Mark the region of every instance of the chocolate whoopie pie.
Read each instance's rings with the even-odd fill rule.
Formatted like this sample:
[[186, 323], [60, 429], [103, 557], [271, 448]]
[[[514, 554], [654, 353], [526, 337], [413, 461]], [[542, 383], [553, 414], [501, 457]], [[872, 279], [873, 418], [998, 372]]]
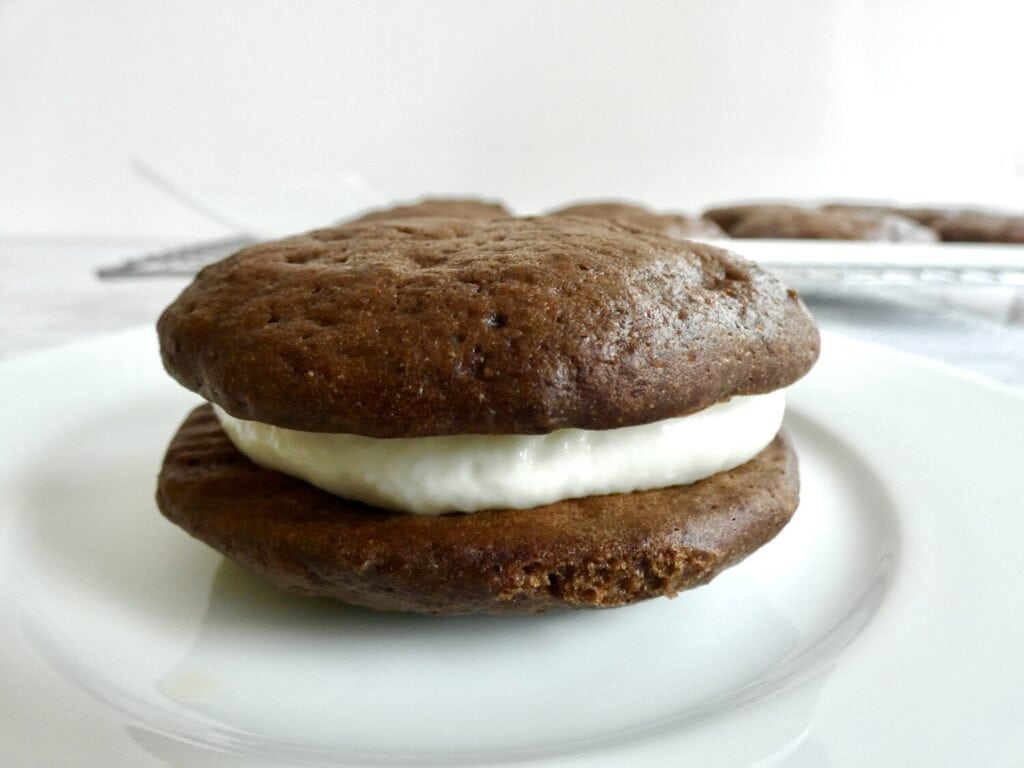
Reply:
[[561, 216], [570, 215], [612, 220], [648, 228], [676, 239], [703, 238], [724, 238], [728, 235], [711, 219], [694, 217], [676, 213], [656, 213], [642, 206], [617, 202], [592, 202], [575, 204], [552, 211], [548, 215]]
[[163, 314], [158, 325], [164, 365], [174, 377], [221, 409], [220, 420], [207, 404], [189, 415], [168, 450], [158, 487], [158, 504], [170, 521], [287, 591], [332, 597], [369, 608], [438, 614], [536, 612], [562, 608], [617, 606], [703, 584], [771, 539], [792, 516], [799, 498], [793, 449], [781, 433], [744, 463], [684, 485], [561, 498], [532, 506], [437, 514], [394, 511], [336, 495], [247, 458], [221, 425], [254, 422], [281, 430], [357, 438], [377, 445], [454, 436], [492, 436], [499, 441], [590, 430], [598, 435], [696, 414], [786, 387], [805, 373], [818, 357], [818, 331], [796, 294], [748, 261], [716, 247], [668, 238], [647, 228], [596, 219], [553, 216], [521, 219], [419, 218], [358, 222], [251, 247], [205, 269]]

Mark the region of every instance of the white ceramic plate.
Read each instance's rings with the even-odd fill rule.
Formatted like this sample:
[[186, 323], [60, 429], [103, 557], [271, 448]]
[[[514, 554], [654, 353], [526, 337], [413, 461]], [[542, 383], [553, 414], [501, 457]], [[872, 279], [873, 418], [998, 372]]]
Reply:
[[794, 520], [775, 541], [704, 589], [623, 609], [536, 617], [439, 619], [377, 614], [325, 602], [283, 597], [162, 520], [152, 498], [163, 449], [193, 400], [161, 372], [152, 331], [145, 329], [0, 364], [0, 763], [7, 765], [163, 766], [504, 764], [526, 761], [560, 765], [1020, 765], [1024, 759], [1024, 584], [1020, 567], [1024, 526], [1024, 398], [994, 385], [923, 361], [829, 336], [819, 366], [792, 391], [787, 422], [801, 458], [804, 500]]

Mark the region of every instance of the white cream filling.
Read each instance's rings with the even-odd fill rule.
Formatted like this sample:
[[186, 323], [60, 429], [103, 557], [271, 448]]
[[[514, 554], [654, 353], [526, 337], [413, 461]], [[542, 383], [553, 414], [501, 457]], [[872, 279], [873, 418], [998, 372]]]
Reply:
[[500, 508], [530, 508], [569, 498], [636, 491], [691, 483], [747, 462], [771, 442], [780, 427], [786, 402], [782, 390], [764, 395], [736, 397], [687, 416], [641, 425], [601, 431], [565, 429], [542, 435], [464, 435], [385, 439], [348, 434], [302, 432], [232, 417], [215, 405], [214, 409], [227, 435], [239, 450], [257, 464], [293, 475], [336, 495], [386, 509], [426, 515]]

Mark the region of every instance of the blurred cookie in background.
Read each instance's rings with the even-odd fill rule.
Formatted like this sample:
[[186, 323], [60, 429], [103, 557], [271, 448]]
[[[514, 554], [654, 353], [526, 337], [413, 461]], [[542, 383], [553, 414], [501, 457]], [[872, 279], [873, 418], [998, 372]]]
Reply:
[[513, 215], [503, 203], [472, 198], [426, 198], [417, 202], [398, 205], [390, 208], [370, 211], [345, 223], [360, 223], [396, 219], [442, 217], [477, 219], [490, 219], [507, 217]]
[[731, 237], [745, 239], [759, 238], [847, 240], [889, 242], [913, 242], [924, 243], [938, 241], [938, 236], [934, 230], [907, 217], [872, 206], [853, 206], [822, 208], [793, 204], [766, 203], [729, 206], [710, 209], [703, 214], [724, 228]]
[[547, 215], [558, 216], [578, 216], [616, 221], [653, 230], [675, 239], [704, 238], [723, 238], [727, 236], [721, 227], [710, 219], [690, 216], [679, 213], [658, 213], [638, 204], [610, 201], [597, 201], [574, 204], [552, 211]]
[[901, 206], [897, 204], [875, 204], [852, 202], [828, 203], [822, 209], [830, 212], [857, 213], [894, 214], [914, 221], [933, 229], [939, 239], [946, 242], [981, 243], [1024, 243], [1024, 213], [1015, 213], [987, 210], [965, 206]]

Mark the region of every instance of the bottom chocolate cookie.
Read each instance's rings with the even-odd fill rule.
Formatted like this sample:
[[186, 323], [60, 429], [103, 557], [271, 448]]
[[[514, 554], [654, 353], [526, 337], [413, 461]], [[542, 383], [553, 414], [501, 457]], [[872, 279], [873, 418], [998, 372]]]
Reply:
[[687, 486], [569, 500], [531, 509], [428, 516], [386, 512], [329, 494], [302, 481], [253, 464], [230, 443], [209, 406], [199, 407], [189, 415], [167, 450], [156, 497], [164, 515], [197, 538], [288, 592], [331, 597], [373, 609], [447, 615], [474, 613], [535, 613], [559, 609], [618, 606], [702, 585], [773, 538], [790, 519], [797, 506], [799, 485], [796, 457], [787, 438], [781, 432], [769, 446], [744, 465]]

